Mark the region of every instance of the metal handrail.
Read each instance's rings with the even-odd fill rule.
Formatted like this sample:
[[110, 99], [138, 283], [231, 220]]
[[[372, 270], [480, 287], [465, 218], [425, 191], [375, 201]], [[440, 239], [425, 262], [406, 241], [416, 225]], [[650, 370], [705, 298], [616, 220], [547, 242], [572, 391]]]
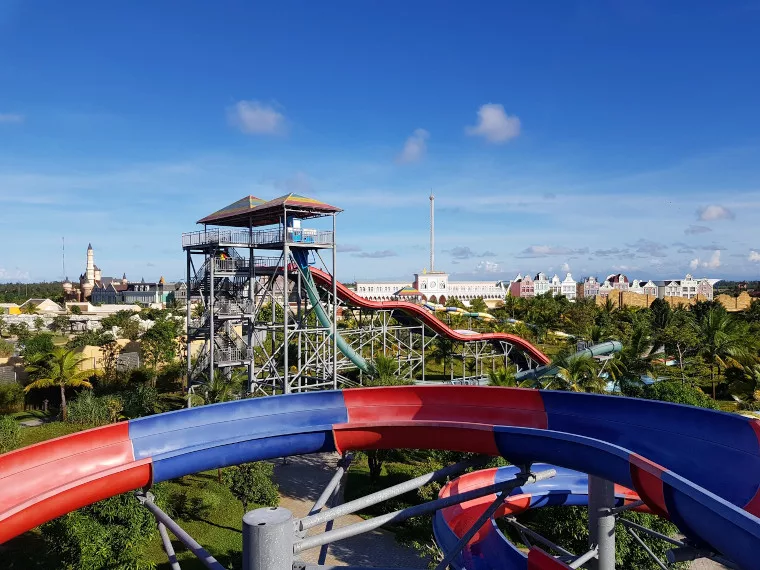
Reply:
[[272, 229], [249, 231], [245, 230], [211, 229], [182, 233], [182, 243], [183, 247], [213, 244], [240, 244], [248, 246], [256, 246], [282, 243], [286, 235], [288, 244], [302, 244], [329, 245], [333, 243], [333, 231], [304, 228], [287, 228], [286, 233], [281, 227]]

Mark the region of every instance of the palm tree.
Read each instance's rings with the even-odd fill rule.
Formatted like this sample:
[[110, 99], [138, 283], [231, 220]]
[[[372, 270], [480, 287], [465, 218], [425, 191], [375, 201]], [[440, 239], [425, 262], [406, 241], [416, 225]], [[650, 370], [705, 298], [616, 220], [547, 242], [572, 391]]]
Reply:
[[437, 363], [443, 363], [443, 373], [446, 375], [448, 367], [453, 362], [454, 350], [453, 340], [440, 335], [435, 338], [432, 351], [430, 357]]
[[552, 366], [557, 369], [553, 377], [559, 384], [562, 389], [577, 392], [588, 392], [604, 393], [605, 380], [597, 376], [598, 370], [597, 362], [589, 355], [585, 354], [580, 356], [562, 356], [554, 360]]
[[23, 389], [27, 392], [33, 389], [39, 389], [57, 386], [60, 388], [62, 418], [65, 422], [67, 416], [67, 408], [65, 390], [68, 387], [74, 388], [78, 387], [93, 388], [87, 379], [92, 372], [79, 370], [80, 363], [88, 360], [77, 355], [75, 351], [57, 347], [43, 359], [40, 359], [29, 365], [26, 369], [30, 374], [40, 374], [40, 377], [28, 385]]
[[38, 306], [30, 302], [27, 302], [22, 308], [21, 310], [23, 314], [30, 315], [35, 315], [39, 314], [39, 311]]
[[640, 384], [641, 376], [652, 371], [652, 341], [647, 329], [642, 326], [637, 326], [631, 333], [629, 337], [623, 344], [622, 350], [606, 363], [606, 369], [614, 382], [632, 381]]
[[489, 372], [489, 385], [493, 386], [510, 387], [519, 387], [521, 384], [516, 380], [514, 372], [508, 370], [504, 368], [497, 369], [499, 370]]
[[737, 319], [721, 308], [710, 307], [706, 312], [699, 323], [701, 345], [699, 351], [700, 355], [710, 365], [710, 376], [713, 392], [713, 398], [716, 399], [715, 368], [720, 375], [721, 367], [726, 368], [731, 365], [739, 366], [756, 361], [757, 342], [749, 332], [749, 328], [747, 324]]

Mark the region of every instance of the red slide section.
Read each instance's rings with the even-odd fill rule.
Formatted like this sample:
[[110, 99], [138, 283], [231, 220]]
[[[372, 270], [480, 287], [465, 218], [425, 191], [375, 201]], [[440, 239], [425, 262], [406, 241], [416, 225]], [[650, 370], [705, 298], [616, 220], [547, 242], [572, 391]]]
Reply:
[[[357, 294], [338, 282], [336, 286], [338, 297], [351, 306], [375, 310], [400, 310], [422, 322], [436, 333], [454, 340], [464, 342], [480, 340], [499, 341], [505, 341], [519, 347], [533, 359], [541, 365], [547, 365], [551, 360], [533, 345], [521, 337], [506, 333], [463, 334], [453, 330], [433, 315], [426, 309], [413, 303], [401, 301], [371, 301]], [[332, 278], [328, 273], [312, 267], [311, 272], [314, 279], [321, 287], [328, 289], [332, 287]]]

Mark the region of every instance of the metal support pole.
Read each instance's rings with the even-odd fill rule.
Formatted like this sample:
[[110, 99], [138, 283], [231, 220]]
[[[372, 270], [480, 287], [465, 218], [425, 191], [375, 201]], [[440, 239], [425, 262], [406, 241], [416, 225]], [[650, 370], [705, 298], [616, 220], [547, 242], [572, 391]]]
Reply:
[[333, 233], [332, 240], [332, 326], [332, 373], [333, 389], [338, 389], [337, 378], [337, 354], [338, 350], [337, 345], [337, 286], [336, 263], [337, 254], [336, 253], [336, 215], [333, 213], [332, 218]]
[[611, 511], [615, 505], [614, 483], [596, 476], [588, 475], [588, 482], [589, 543], [590, 548], [598, 547], [598, 555], [596, 560], [590, 560], [590, 569], [595, 570], [615, 570], [615, 516]]
[[153, 495], [150, 493], [135, 493], [141, 504], [147, 508], [160, 523], [162, 523], [200, 560], [202, 564], [211, 570], [225, 570], [223, 566], [207, 551], [199, 544], [170, 517], [153, 502]]
[[285, 241], [283, 253], [284, 260], [283, 267], [283, 332], [284, 338], [283, 342], [284, 360], [284, 380], [283, 393], [287, 394], [290, 393], [289, 364], [289, 333], [288, 329], [289, 311], [289, 294], [288, 267], [290, 256], [290, 251], [287, 242], [288, 237], [287, 226], [287, 217], [285, 217], [284, 239]]
[[210, 253], [209, 266], [209, 302], [207, 308], [209, 312], [209, 357], [208, 380], [209, 383], [214, 383], [214, 377], [215, 350], [214, 313], [214, 276], [215, 252], [213, 249]]
[[309, 516], [313, 515], [321, 511], [338, 486], [342, 477], [351, 461], [352, 458], [349, 454], [345, 459], [341, 459], [338, 464], [338, 468], [332, 478], [319, 497], [310, 511]]
[[[426, 514], [457, 504], [477, 498], [513, 489], [517, 487], [547, 479], [556, 475], [556, 471], [552, 469], [535, 473], [531, 473], [529, 477], [524, 476], [507, 481], [424, 503], [390, 513], [324, 533], [320, 535], [310, 536], [295, 543], [293, 547], [295, 553], [299, 553], [305, 550], [361, 534], [378, 528], [389, 522], [401, 522], [410, 518]], [[326, 512], [339, 510], [339, 507]]]
[[191, 312], [192, 287], [191, 264], [191, 249], [187, 249], [186, 272], [187, 280], [186, 285], [187, 289], [186, 300], [186, 356], [187, 360], [186, 365], [186, 370], [187, 376], [185, 389], [189, 389], [191, 380], [192, 367], [191, 362], [191, 338], [190, 334], [192, 313]]
[[580, 568], [584, 564], [590, 561], [598, 556], [598, 548], [594, 547], [568, 564], [569, 567], [575, 569]]
[[[459, 554], [464, 547], [481, 527], [489, 520], [504, 501], [506, 491], [501, 491], [496, 498], [458, 541], [452, 549], [445, 555], [443, 560], [436, 566], [435, 570], [446, 570], [455, 557]], [[525, 473], [520, 473], [517, 477], [530, 475]]]
[[243, 570], [292, 570], [293, 564], [293, 544], [294, 536], [291, 510], [280, 507], [256, 509], [245, 514], [243, 518]]
[[661, 570], [668, 570], [668, 568], [654, 553], [638, 535], [632, 528], [628, 527], [624, 527], [625, 529], [645, 551], [653, 560]]
[[464, 461], [404, 482], [327, 510], [303, 518], [297, 522], [297, 530], [303, 531], [335, 519], [419, 488], [429, 483], [462, 473], [469, 467], [473, 467], [482, 462]]
[[164, 549], [168, 557], [170, 566], [172, 570], [182, 570], [176, 558], [175, 552], [170, 540], [166, 527], [162, 522], [158, 522], [158, 528]]

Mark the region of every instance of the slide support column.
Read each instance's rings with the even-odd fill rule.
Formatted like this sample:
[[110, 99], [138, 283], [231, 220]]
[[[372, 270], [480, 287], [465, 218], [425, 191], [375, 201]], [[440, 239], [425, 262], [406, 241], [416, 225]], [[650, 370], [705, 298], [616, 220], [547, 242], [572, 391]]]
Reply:
[[589, 474], [588, 481], [589, 544], [590, 548], [597, 548], [598, 555], [596, 560], [590, 561], [589, 566], [592, 570], [615, 570], [615, 515], [613, 510], [615, 505], [614, 483], [609, 481]]
[[262, 508], [250, 511], [243, 516], [243, 570], [293, 570], [293, 560], [294, 527], [292, 512], [280, 506], [271, 508]]

